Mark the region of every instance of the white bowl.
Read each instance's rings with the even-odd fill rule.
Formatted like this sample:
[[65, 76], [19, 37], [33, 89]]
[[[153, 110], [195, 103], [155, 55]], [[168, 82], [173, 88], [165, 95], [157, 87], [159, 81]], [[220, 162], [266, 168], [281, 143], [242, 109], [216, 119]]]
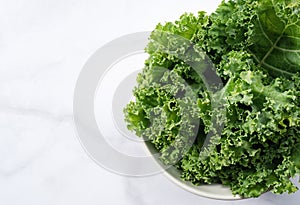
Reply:
[[[197, 186], [193, 184], [190, 182], [184, 181], [180, 179], [180, 171], [174, 167], [172, 166], [164, 170], [164, 175], [171, 181], [181, 188], [194, 194], [204, 197], [220, 200], [237, 200], [246, 199], [238, 195], [233, 195], [229, 187], [219, 184], [203, 185]], [[157, 151], [154, 147], [150, 142], [145, 142], [146, 152], [147, 152], [153, 156]], [[153, 158], [159, 166], [162, 166], [162, 163], [157, 158], [153, 157]]]

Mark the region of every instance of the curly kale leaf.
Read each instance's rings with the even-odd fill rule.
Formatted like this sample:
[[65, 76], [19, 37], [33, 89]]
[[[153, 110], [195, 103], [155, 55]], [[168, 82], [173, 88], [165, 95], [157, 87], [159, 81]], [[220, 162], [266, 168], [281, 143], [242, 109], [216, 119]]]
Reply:
[[223, 55], [233, 50], [244, 50], [252, 54], [254, 60], [267, 71], [271, 76], [276, 77], [284, 75], [290, 77], [300, 71], [300, 20], [300, 2], [297, 0], [242, 0], [230, 0], [222, 3], [210, 17], [211, 24], [208, 29], [206, 49], [211, 55], [211, 57], [217, 64], [221, 61]]
[[[210, 15], [200, 12], [196, 15], [190, 14], [183, 14], [178, 21], [158, 25], [151, 35], [146, 50], [149, 55], [144, 68], [137, 78], [138, 85], [134, 90], [135, 101], [129, 103], [124, 111], [128, 129], [134, 131], [137, 135], [149, 140], [161, 154], [161, 160], [166, 164], [173, 164], [182, 172], [182, 179], [198, 184], [220, 183], [230, 186], [233, 193], [246, 197], [256, 197], [269, 190], [278, 194], [286, 192], [292, 193], [298, 190], [289, 178], [300, 174], [300, 60], [300, 4], [298, 0], [229, 0], [222, 2], [215, 12]], [[211, 89], [203, 78], [207, 57], [214, 63], [214, 69], [221, 80], [218, 84], [218, 89]], [[211, 140], [209, 146], [205, 148], [207, 139]], [[222, 106], [213, 106], [215, 102], [222, 103]], [[216, 125], [222, 128], [218, 134]], [[223, 82], [225, 87], [220, 88]]]
[[254, 23], [254, 35], [252, 35], [252, 40], [253, 44], [248, 48], [253, 54], [257, 62], [267, 70], [268, 70], [271, 75], [275, 76], [286, 75], [290, 77], [294, 75], [295, 73], [300, 71], [300, 29], [300, 2], [296, 0], [271, 0], [267, 1], [258, 1], [259, 10], [257, 12], [257, 19]]

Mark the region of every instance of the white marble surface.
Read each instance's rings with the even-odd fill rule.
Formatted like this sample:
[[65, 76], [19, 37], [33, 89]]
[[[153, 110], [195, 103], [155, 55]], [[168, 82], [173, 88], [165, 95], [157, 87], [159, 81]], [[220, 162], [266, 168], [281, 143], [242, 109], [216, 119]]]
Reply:
[[151, 30], [157, 22], [176, 19], [179, 15], [186, 11], [194, 12], [201, 10], [212, 11], [220, 1], [170, 0], [128, 0], [124, 1], [116, 0], [0, 0], [0, 204], [11, 205], [61, 205], [70, 204], [74, 205], [125, 204], [147, 205], [180, 204], [200, 205], [211, 204], [259, 204], [263, 205], [278, 204], [298, 204], [300, 199], [300, 191], [295, 194], [278, 196], [268, 193], [259, 198], [232, 202], [215, 201], [196, 196], [180, 189], [170, 182], [162, 175], [143, 178], [126, 178], [111, 173], [98, 166], [86, 155], [76, 137], [72, 116], [72, 101], [74, 87], [81, 68], [92, 53], [103, 44], [119, 36], [133, 32]]

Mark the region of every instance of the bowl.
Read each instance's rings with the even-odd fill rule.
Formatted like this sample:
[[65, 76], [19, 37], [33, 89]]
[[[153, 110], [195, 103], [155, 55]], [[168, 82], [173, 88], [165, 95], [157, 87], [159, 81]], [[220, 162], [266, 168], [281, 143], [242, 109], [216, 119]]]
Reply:
[[[164, 169], [163, 173], [168, 179], [179, 187], [187, 191], [200, 196], [212, 199], [221, 200], [237, 200], [246, 199], [238, 195], [233, 195], [229, 187], [221, 184], [209, 184], [201, 185], [197, 186], [187, 181], [183, 181], [180, 177], [181, 174], [179, 170], [173, 166]], [[154, 146], [153, 144], [148, 141], [144, 141], [146, 142], [144, 143], [147, 154], [154, 156], [157, 152], [157, 150]], [[153, 159], [157, 164], [163, 168], [162, 162], [157, 158], [153, 157]]]

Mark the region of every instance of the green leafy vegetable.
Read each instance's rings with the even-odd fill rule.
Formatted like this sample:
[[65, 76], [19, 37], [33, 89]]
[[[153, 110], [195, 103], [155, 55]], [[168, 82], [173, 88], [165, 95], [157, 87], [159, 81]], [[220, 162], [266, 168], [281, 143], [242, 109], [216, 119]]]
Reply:
[[[134, 90], [135, 101], [128, 104], [124, 111], [128, 129], [133, 130], [136, 134], [149, 140], [161, 154], [161, 159], [164, 163], [176, 166], [182, 172], [182, 179], [198, 184], [222, 183], [231, 187], [233, 193], [246, 197], [257, 197], [269, 190], [277, 194], [294, 192], [298, 189], [289, 178], [300, 174], [300, 16], [300, 2], [296, 0], [230, 0], [222, 2], [214, 13], [208, 15], [204, 12], [199, 12], [198, 15], [184, 14], [174, 23], [158, 24], [151, 36], [146, 50], [150, 55], [137, 79], [138, 85]], [[207, 75], [209, 66], [217, 75]]]
[[300, 1], [296, 0], [292, 1], [285, 1], [281, 0], [279, 1], [261, 1], [258, 6], [261, 8], [258, 12], [258, 16], [256, 22], [254, 22], [255, 31], [255, 35], [252, 36], [253, 44], [250, 48], [250, 50], [254, 55], [257, 62], [272, 73], [273, 72], [277, 75], [281, 75], [283, 74], [291, 76], [295, 73], [300, 71], [300, 48], [299, 50], [300, 42], [300, 22], [299, 13]]

